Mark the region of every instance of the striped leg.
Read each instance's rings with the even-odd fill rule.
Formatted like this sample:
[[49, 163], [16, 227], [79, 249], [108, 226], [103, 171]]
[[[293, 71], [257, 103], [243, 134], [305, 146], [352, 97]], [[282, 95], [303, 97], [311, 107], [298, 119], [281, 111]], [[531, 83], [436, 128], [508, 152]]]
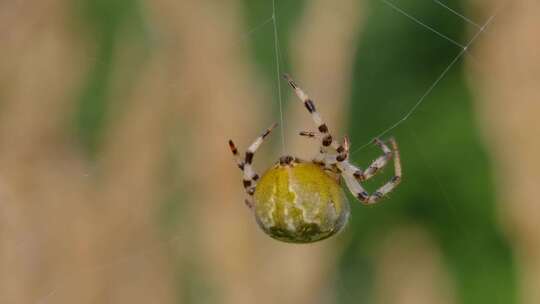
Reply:
[[[375, 139], [375, 144], [380, 147], [383, 151], [384, 155], [379, 157], [370, 164], [366, 170], [362, 172], [358, 171], [354, 173], [354, 177], [360, 182], [365, 181], [369, 179], [379, 172], [380, 169], [384, 168], [392, 157], [393, 153], [387, 145], [379, 139]], [[393, 138], [389, 141], [395, 145], [395, 140]]]
[[289, 84], [293, 89], [298, 98], [303, 102], [306, 108], [311, 115], [313, 120], [322, 136], [321, 139], [321, 147], [326, 148], [331, 146], [335, 149], [338, 149], [339, 145], [333, 138], [328, 129], [327, 125], [324, 123], [313, 102], [308, 96], [294, 81], [289, 75], [286, 74], [282, 76], [287, 80]]
[[[344, 146], [346, 143], [348, 146], [348, 138], [346, 137], [342, 145], [338, 145], [338, 143], [334, 141], [336, 145], [335, 149], [339, 154], [330, 154], [326, 153], [324, 148], [321, 146], [319, 149], [319, 153], [313, 162], [319, 163], [323, 163], [327, 166], [337, 163], [337, 158], [344, 158], [348, 157], [348, 150], [346, 153]], [[298, 134], [301, 136], [314, 139], [321, 140], [324, 135], [315, 132], [309, 131], [303, 131]]]
[[342, 175], [350, 191], [364, 204], [372, 204], [376, 203], [394, 189], [401, 181], [402, 173], [400, 157], [398, 147], [394, 139], [391, 139], [390, 142], [392, 146], [394, 162], [394, 177], [388, 182], [371, 194], [371, 195], [365, 190], [357, 179], [355, 175], [357, 169], [346, 160], [337, 164], [342, 171]]
[[277, 125], [274, 123], [270, 128], [266, 129], [264, 133], [257, 138], [248, 148], [243, 159], [239, 156], [238, 150], [232, 140], [229, 140], [229, 146], [231, 151], [234, 156], [238, 166], [243, 172], [243, 185], [245, 190], [248, 195], [248, 199], [246, 199], [246, 205], [251, 208], [253, 204], [252, 197], [255, 191], [256, 186], [259, 175], [255, 173], [252, 164], [255, 153], [265, 139]]

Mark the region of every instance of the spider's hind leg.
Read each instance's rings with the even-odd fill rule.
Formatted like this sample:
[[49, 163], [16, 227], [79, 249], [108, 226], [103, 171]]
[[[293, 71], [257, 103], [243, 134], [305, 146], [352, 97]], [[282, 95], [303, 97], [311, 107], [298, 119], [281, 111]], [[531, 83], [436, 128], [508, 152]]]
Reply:
[[[376, 159], [370, 164], [366, 170], [362, 172], [358, 171], [354, 173], [354, 177], [360, 182], [365, 181], [369, 179], [375, 175], [383, 168], [387, 165], [388, 161], [392, 158], [394, 152], [387, 146], [384, 142], [377, 138], [374, 143], [381, 148], [384, 154]], [[395, 139], [390, 139], [391, 144], [395, 144]], [[394, 146], [396, 147], [395, 151], [397, 151], [397, 144]]]
[[[389, 140], [392, 147], [392, 152], [394, 160], [394, 176], [386, 183], [370, 195], [363, 187], [356, 176], [361, 170], [350, 164], [347, 160], [338, 163], [338, 167], [342, 170], [342, 175], [348, 188], [353, 194], [356, 197], [364, 204], [375, 204], [394, 189], [401, 182], [402, 172], [400, 156], [396, 141], [393, 138]], [[370, 166], [370, 167], [377, 163], [377, 160]], [[374, 176], [372, 175], [368, 177]]]

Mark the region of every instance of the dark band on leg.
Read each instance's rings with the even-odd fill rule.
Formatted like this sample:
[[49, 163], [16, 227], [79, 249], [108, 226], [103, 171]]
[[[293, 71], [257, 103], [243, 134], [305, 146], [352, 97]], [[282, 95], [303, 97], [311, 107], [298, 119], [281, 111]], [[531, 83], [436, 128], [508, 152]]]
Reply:
[[365, 192], [362, 192], [358, 194], [357, 193], [357, 198], [361, 201], [366, 201], [366, 199], [367, 199], [369, 195], [368, 193], [364, 191]]
[[235, 145], [232, 140], [229, 140], [229, 145], [231, 152], [235, 155], [239, 154], [238, 153], [238, 151]]
[[327, 135], [327, 136], [323, 138], [322, 143], [323, 146], [327, 147], [331, 145], [332, 143], [332, 137], [331, 135]]
[[324, 162], [320, 161], [315, 161], [314, 159], [313, 163], [319, 166], [323, 166], [326, 164]]
[[246, 151], [245, 159], [245, 163], [247, 164], [251, 164], [253, 160], [254, 154], [254, 153], [248, 151], [247, 153]]
[[297, 88], [297, 86], [293, 79], [287, 74], [282, 74], [283, 78], [287, 81], [292, 88], [295, 89]]
[[304, 136], [312, 138], [315, 137], [315, 133], [313, 132], [303, 131], [299, 133], [300, 136]]
[[361, 178], [362, 174], [362, 173], [361, 171], [357, 171], [353, 173], [353, 176], [358, 179]]
[[266, 130], [262, 135], [262, 137], [264, 140], [277, 125], [277, 123], [274, 123], [271, 127]]
[[307, 110], [311, 113], [315, 112], [316, 110], [315, 106], [312, 100], [311, 99], [307, 99], [304, 103], [306, 108], [307, 108]]

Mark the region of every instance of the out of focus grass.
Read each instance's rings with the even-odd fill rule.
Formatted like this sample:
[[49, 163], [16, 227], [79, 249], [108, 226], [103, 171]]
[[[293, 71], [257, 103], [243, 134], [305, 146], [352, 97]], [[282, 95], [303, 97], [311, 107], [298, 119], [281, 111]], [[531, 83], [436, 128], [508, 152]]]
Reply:
[[[147, 45], [147, 36], [141, 3], [136, 0], [116, 0], [112, 1], [102, 0], [93, 1], [77, 0], [74, 6], [75, 13], [79, 18], [81, 28], [89, 32], [84, 33], [93, 39], [92, 43], [95, 47], [91, 69], [86, 77], [86, 81], [78, 101], [79, 109], [75, 119], [76, 132], [82, 146], [90, 156], [95, 156], [97, 151], [110, 114], [111, 104], [118, 103], [122, 101], [112, 99], [111, 90], [115, 68], [118, 69], [118, 64], [122, 59], [118, 57], [119, 47], [131, 38], [137, 42], [133, 49], [144, 49]], [[134, 66], [138, 62], [133, 61]]]

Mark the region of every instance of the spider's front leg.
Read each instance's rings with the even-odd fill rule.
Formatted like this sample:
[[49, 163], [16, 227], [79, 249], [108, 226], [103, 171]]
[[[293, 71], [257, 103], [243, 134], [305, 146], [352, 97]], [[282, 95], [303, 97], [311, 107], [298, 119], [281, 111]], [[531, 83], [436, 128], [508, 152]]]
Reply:
[[287, 80], [289, 84], [294, 91], [297, 96], [303, 103], [306, 108], [311, 115], [312, 119], [321, 135], [320, 139], [321, 141], [321, 148], [323, 151], [330, 146], [336, 150], [341, 146], [334, 139], [330, 133], [326, 123], [322, 120], [321, 116], [316, 109], [314, 102], [309, 97], [294, 81], [288, 74], [284, 74], [283, 76], [285, 80]]
[[[348, 144], [348, 138], [345, 136], [343, 145], [338, 145], [336, 141], [336, 146], [335, 151], [336, 149], [337, 154], [334, 153], [330, 154], [325, 151], [322, 146], [319, 149], [319, 153], [313, 162], [323, 165], [328, 168], [337, 163], [339, 159], [344, 159], [347, 157], [348, 151], [346, 153], [344, 146]], [[298, 135], [309, 138], [320, 140], [321, 136], [325, 136], [318, 133], [310, 131], [302, 131]]]
[[[364, 204], [372, 204], [376, 203], [390, 192], [400, 183], [402, 175], [400, 156], [396, 141], [392, 138], [390, 141], [392, 147], [392, 151], [385, 145], [381, 143], [385, 155], [380, 157], [372, 163], [364, 173], [360, 173], [361, 176], [364, 176], [364, 180], [373, 176], [381, 168], [385, 165], [389, 157], [389, 153], [394, 157], [394, 177], [388, 182], [371, 194], [366, 191], [360, 183], [358, 177], [360, 170], [348, 162], [348, 143], [346, 146], [346, 157], [343, 161], [338, 161], [336, 165], [342, 171], [342, 175], [349, 190]], [[369, 169], [371, 168], [378, 168], [376, 169]]]
[[258, 137], [256, 139], [248, 148], [243, 159], [240, 156], [237, 148], [232, 140], [229, 140], [229, 147], [232, 153], [236, 160], [238, 167], [242, 170], [243, 174], [243, 185], [247, 195], [246, 204], [251, 209], [253, 205], [253, 197], [259, 176], [254, 170], [252, 164], [255, 153], [265, 139], [277, 125], [275, 122], [271, 127], [265, 130], [265, 132]]

